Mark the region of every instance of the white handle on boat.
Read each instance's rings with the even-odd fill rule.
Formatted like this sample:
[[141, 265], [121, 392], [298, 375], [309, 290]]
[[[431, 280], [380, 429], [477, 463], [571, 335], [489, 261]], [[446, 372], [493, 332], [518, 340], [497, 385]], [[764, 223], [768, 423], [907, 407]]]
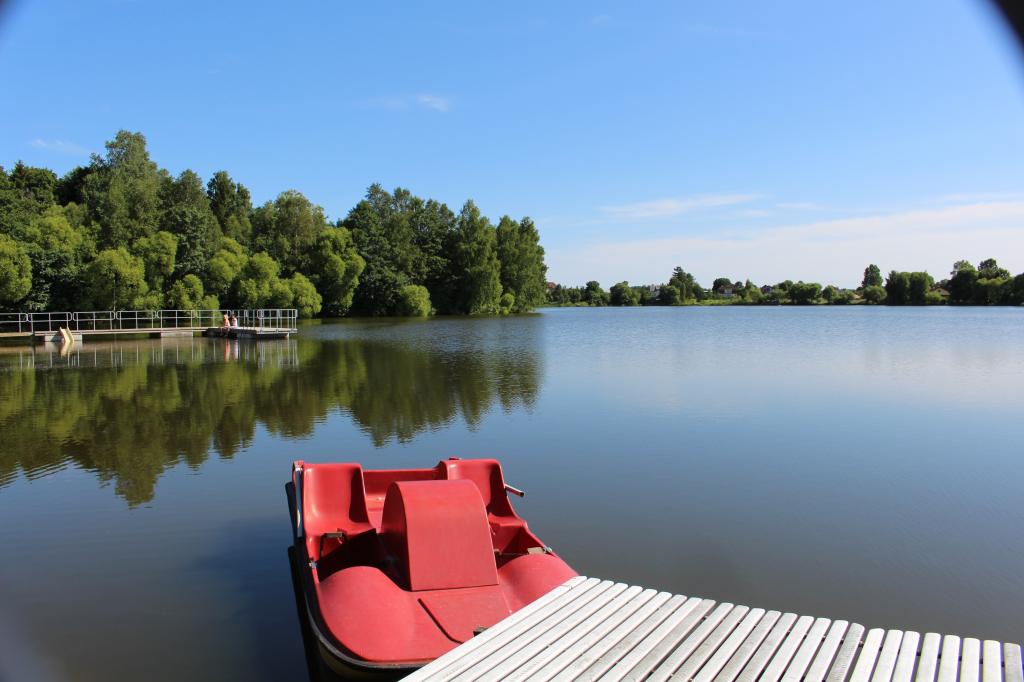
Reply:
[[505, 488], [506, 492], [513, 494], [522, 498], [525, 496], [525, 491], [519, 489], [506, 483]]

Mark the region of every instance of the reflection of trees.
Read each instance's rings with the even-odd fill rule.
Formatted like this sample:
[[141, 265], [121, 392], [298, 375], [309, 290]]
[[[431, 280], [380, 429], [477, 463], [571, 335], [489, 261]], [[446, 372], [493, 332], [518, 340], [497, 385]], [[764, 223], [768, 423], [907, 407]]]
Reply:
[[333, 410], [344, 410], [380, 447], [393, 438], [406, 442], [424, 430], [445, 425], [461, 415], [472, 429], [496, 404], [506, 411], [535, 403], [541, 382], [535, 353], [483, 349], [448, 351], [361, 340], [264, 343], [230, 349], [220, 340], [184, 340], [171, 353], [157, 342], [137, 342], [135, 354], [110, 351], [110, 358], [86, 344], [79, 353], [59, 360], [41, 355], [26, 362], [25, 351], [0, 356], [0, 432], [4, 437], [0, 456], [0, 487], [20, 471], [32, 479], [71, 461], [115, 486], [115, 491], [133, 505], [153, 498], [157, 479], [165, 469], [183, 461], [195, 468], [212, 452], [226, 459], [251, 443], [258, 422], [270, 432], [286, 437], [306, 436]]

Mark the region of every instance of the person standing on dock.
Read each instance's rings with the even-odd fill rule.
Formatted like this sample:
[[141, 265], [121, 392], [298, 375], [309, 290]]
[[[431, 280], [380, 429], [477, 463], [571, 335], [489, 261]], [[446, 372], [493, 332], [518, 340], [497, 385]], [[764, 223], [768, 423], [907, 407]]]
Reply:
[[232, 312], [230, 319], [230, 327], [234, 328], [238, 328], [238, 321], [236, 315]]
[[222, 332], [224, 336], [228, 336], [228, 331], [230, 327], [230, 323], [229, 314], [226, 312], [224, 312], [223, 317]]

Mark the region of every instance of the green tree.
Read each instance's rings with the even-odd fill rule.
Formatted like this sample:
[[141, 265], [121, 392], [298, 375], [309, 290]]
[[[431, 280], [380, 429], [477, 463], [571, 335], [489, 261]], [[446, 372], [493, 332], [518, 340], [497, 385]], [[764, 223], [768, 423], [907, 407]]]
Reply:
[[614, 306], [634, 306], [638, 304], [638, 299], [635, 291], [629, 285], [627, 281], [623, 281], [612, 286], [609, 291], [610, 295], [610, 304]]
[[673, 306], [682, 304], [682, 296], [678, 287], [673, 284], [666, 284], [661, 287], [659, 293], [658, 300], [661, 305]]
[[763, 295], [759, 287], [747, 279], [743, 287], [742, 296], [745, 301], [752, 304], [757, 304], [762, 303]]
[[54, 172], [48, 169], [28, 166], [19, 161], [11, 172], [10, 179], [11, 183], [23, 201], [28, 202], [34, 213], [40, 213], [55, 204], [55, 192], [58, 180]]
[[874, 264], [871, 264], [865, 269], [862, 281], [861, 288], [864, 289], [871, 286], [876, 286], [881, 287], [883, 284], [883, 280], [881, 272], [878, 266]]
[[455, 311], [464, 314], [492, 314], [498, 312], [501, 294], [500, 267], [497, 254], [495, 229], [471, 200], [466, 202], [458, 217], [455, 236], [455, 255], [453, 259], [453, 275], [457, 283]]
[[142, 259], [131, 254], [123, 246], [115, 249], [106, 249], [98, 253], [95, 259], [87, 265], [84, 276], [86, 291], [95, 309], [102, 310], [133, 309], [145, 307], [146, 295], [149, 290], [145, 276], [145, 266]]
[[971, 263], [965, 260], [961, 260], [954, 263], [949, 282], [950, 303], [957, 304], [963, 304], [971, 302], [974, 298], [974, 287], [980, 275]]
[[910, 280], [909, 273], [905, 272], [900, 272], [893, 270], [888, 275], [885, 286], [886, 294], [886, 305], [907, 305], [910, 301]]
[[313, 204], [299, 191], [289, 190], [278, 195], [274, 202], [268, 202], [254, 211], [252, 221], [253, 229], [254, 249], [263, 250], [279, 262], [286, 272], [307, 270], [309, 253], [318, 236], [327, 225], [322, 208]]
[[598, 282], [593, 280], [586, 283], [582, 298], [582, 302], [584, 302], [591, 306], [606, 306], [609, 302], [609, 294], [602, 288]]
[[432, 309], [429, 292], [426, 287], [419, 285], [407, 285], [402, 287], [399, 293], [399, 297], [398, 314], [413, 317], [426, 317], [431, 314]]
[[93, 156], [92, 170], [84, 180], [82, 194], [92, 219], [99, 225], [100, 246], [118, 248], [138, 238], [148, 236], [157, 229], [160, 216], [159, 193], [162, 175], [155, 163], [151, 161], [146, 146], [146, 138], [141, 134], [122, 130], [106, 145], [107, 153], [105, 158]]
[[80, 303], [82, 283], [81, 279], [83, 263], [93, 257], [93, 243], [84, 229], [72, 227], [60, 206], [51, 206], [39, 215], [33, 218], [14, 235], [25, 249], [32, 263], [32, 289], [21, 304], [22, 308], [31, 311], [38, 311], [58, 309], [75, 309]]
[[733, 282], [728, 278], [724, 277], [720, 277], [715, 279], [712, 285], [712, 292], [715, 294], [720, 294], [724, 287], [731, 286]]
[[323, 297], [323, 309], [330, 316], [342, 316], [348, 312], [352, 304], [354, 293], [359, 283], [359, 278], [365, 267], [365, 262], [356, 249], [347, 228], [341, 226], [323, 228], [310, 254], [310, 272], [317, 289]]
[[992, 279], [998, 279], [1007, 280], [1011, 278], [1010, 272], [1003, 268], [999, 267], [995, 258], [989, 258], [980, 263], [978, 269], [979, 278]]
[[219, 300], [214, 296], [205, 295], [202, 281], [195, 274], [188, 274], [171, 286], [166, 298], [168, 308], [182, 310], [216, 310], [220, 308]]
[[863, 291], [863, 297], [866, 303], [873, 304], [880, 304], [885, 302], [887, 294], [886, 289], [881, 286], [872, 285], [864, 288]]
[[1024, 272], [1014, 277], [1009, 286], [1009, 303], [1013, 305], [1024, 305]]
[[175, 274], [180, 277], [185, 274], [202, 274], [220, 246], [221, 229], [211, 209], [201, 178], [191, 170], [185, 170], [175, 179], [168, 178], [164, 181], [161, 192], [162, 213], [160, 223], [160, 229], [177, 237], [177, 250], [175, 262]]
[[295, 272], [287, 282], [291, 295], [291, 301], [279, 306], [283, 308], [292, 307], [296, 308], [301, 317], [312, 317], [318, 314], [322, 308], [322, 298], [310, 280], [300, 273]]
[[23, 246], [7, 235], [0, 234], [0, 306], [11, 306], [25, 297], [32, 288], [32, 276], [31, 261]]
[[292, 296], [291, 291], [280, 279], [280, 264], [265, 252], [259, 252], [248, 259], [242, 268], [235, 283], [235, 299], [240, 307], [252, 309], [266, 307], [290, 307]]
[[927, 295], [931, 289], [934, 283], [933, 278], [926, 272], [912, 272], [908, 274], [908, 281], [907, 300], [910, 305], [925, 305], [927, 302]]
[[677, 266], [674, 270], [670, 278], [669, 283], [679, 289], [682, 303], [703, 300], [704, 296], [704, 289], [698, 284], [693, 275], [683, 270], [681, 267]]
[[208, 264], [206, 270], [206, 290], [219, 297], [224, 297], [237, 279], [248, 261], [244, 248], [232, 238], [226, 237], [221, 239], [220, 248]]
[[821, 285], [817, 283], [799, 281], [789, 286], [788, 295], [793, 304], [800, 305], [807, 305], [815, 303], [820, 296], [822, 291]]
[[138, 239], [132, 247], [134, 254], [141, 258], [144, 265], [146, 281], [150, 292], [158, 294], [163, 292], [165, 279], [174, 273], [178, 241], [176, 236], [168, 232], [158, 231], [152, 235]]
[[544, 262], [544, 250], [539, 241], [539, 235], [532, 220], [525, 216], [519, 223], [504, 215], [497, 226], [497, 248], [500, 267], [502, 289], [514, 297], [513, 312], [524, 312], [534, 309], [543, 302], [546, 294], [546, 279], [547, 267]]
[[[410, 281], [406, 273], [414, 259], [412, 255], [412, 230], [409, 223], [409, 216], [404, 214], [394, 196], [387, 192], [377, 183], [367, 189], [366, 197], [351, 210], [342, 225], [351, 231], [352, 238], [365, 265], [355, 293], [353, 305], [354, 309], [363, 314], [376, 316], [393, 314], [397, 310], [399, 290]], [[400, 188], [395, 191], [404, 200], [407, 193]]]
[[251, 244], [252, 226], [250, 219], [252, 208], [250, 192], [242, 185], [233, 181], [227, 171], [217, 171], [207, 184], [207, 194], [211, 210], [220, 226], [222, 234], [243, 245]]

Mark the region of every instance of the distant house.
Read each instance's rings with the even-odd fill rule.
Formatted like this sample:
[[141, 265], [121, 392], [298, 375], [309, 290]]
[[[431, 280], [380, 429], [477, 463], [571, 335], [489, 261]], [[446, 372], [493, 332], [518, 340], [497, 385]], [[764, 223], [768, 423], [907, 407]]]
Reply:
[[733, 284], [725, 284], [720, 286], [717, 292], [720, 295], [724, 298], [730, 298], [734, 296], [737, 287]]
[[558, 287], [558, 284], [554, 282], [548, 281], [546, 285], [548, 291], [552, 291]]
[[761, 287], [760, 290], [763, 294], [770, 294], [773, 290], [774, 286], [766, 284]]

